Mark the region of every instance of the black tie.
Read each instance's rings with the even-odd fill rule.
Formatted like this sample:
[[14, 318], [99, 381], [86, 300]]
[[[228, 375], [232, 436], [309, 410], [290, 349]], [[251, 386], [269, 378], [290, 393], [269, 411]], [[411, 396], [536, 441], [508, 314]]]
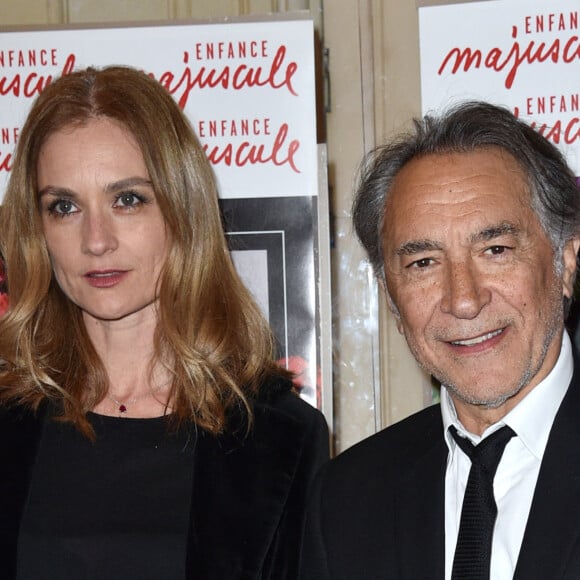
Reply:
[[457, 443], [470, 459], [472, 463], [466, 487], [463, 503], [457, 544], [454, 557], [451, 580], [489, 580], [492, 539], [497, 512], [493, 489], [493, 482], [496, 471], [506, 445], [515, 434], [513, 430], [507, 426], [502, 427], [475, 446], [467, 439], [460, 436], [452, 425], [449, 430]]

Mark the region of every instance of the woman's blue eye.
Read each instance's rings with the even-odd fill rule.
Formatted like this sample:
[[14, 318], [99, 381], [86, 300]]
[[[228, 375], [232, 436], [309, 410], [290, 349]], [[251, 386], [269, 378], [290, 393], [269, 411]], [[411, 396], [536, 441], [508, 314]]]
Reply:
[[115, 202], [116, 205], [124, 207], [132, 207], [140, 204], [145, 202], [143, 197], [133, 192], [125, 192], [127, 193], [122, 193], [117, 196]]
[[61, 215], [66, 215], [74, 212], [75, 208], [76, 209], [74, 204], [71, 200], [65, 199], [61, 199], [53, 202], [48, 209], [50, 213], [53, 213]]
[[127, 194], [123, 194], [118, 198], [118, 202], [122, 205], [131, 206], [129, 205], [134, 205], [138, 200], [135, 194], [129, 193], [125, 193]]

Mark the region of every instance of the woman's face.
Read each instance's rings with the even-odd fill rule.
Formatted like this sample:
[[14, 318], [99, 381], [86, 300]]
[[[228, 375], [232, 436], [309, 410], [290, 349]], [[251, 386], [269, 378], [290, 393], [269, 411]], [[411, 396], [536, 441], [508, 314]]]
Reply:
[[106, 321], [126, 319], [139, 321], [139, 317], [155, 314], [157, 283], [168, 254], [169, 242], [165, 224], [139, 146], [131, 134], [119, 124], [107, 118], [96, 118], [81, 126], [73, 125], [51, 135], [41, 149], [38, 164], [38, 193], [44, 234], [56, 280], [67, 297], [81, 308], [85, 317]]

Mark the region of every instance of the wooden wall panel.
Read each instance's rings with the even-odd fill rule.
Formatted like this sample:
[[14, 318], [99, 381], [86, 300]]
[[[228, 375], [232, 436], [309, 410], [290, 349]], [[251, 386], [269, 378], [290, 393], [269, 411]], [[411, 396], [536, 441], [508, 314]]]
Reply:
[[0, 0], [0, 26], [22, 25], [43, 24], [49, 22], [49, 9], [48, 2], [40, 2], [37, 0]]
[[68, 23], [118, 22], [152, 20], [163, 20], [170, 17], [170, 8], [168, 0], [122, 0], [100, 0], [96, 2], [92, 0], [71, 0], [67, 1], [68, 9]]
[[[401, 2], [397, 0], [372, 0], [373, 18], [372, 33], [374, 38], [375, 118], [376, 143], [381, 143], [399, 133], [410, 128], [412, 118], [421, 114], [418, 11], [414, 2]], [[419, 368], [397, 328], [393, 318], [382, 300], [381, 317], [381, 344], [384, 355], [381, 366], [382, 404], [382, 425], [391, 424], [432, 403], [433, 393], [429, 377]]]

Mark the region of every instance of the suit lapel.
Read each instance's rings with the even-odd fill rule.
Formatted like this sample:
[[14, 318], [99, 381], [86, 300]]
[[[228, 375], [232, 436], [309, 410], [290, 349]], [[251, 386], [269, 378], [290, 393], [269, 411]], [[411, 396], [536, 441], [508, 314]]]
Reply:
[[230, 436], [214, 437], [204, 433], [199, 434], [196, 448], [192, 502], [192, 528], [190, 532], [188, 555], [188, 569], [192, 577], [216, 580], [246, 580], [259, 578], [268, 549], [271, 545], [294, 477], [299, 458], [305, 444], [306, 429], [301, 429], [296, 420], [271, 408], [258, 404], [255, 410], [255, 420], [252, 432], [247, 438]]
[[447, 450], [444, 440], [439, 407], [432, 407], [437, 416], [430, 429], [422, 433], [414, 449], [409, 449], [409, 457], [419, 457], [405, 476], [401, 479], [395, 499], [396, 505], [395, 540], [397, 544], [396, 551], [400, 558], [398, 565], [399, 579], [416, 580], [420, 578], [444, 578], [445, 535], [444, 512], [445, 490], [445, 477]]
[[[580, 526], [580, 372], [578, 361], [575, 361], [575, 373], [567, 393], [556, 416], [545, 451], [515, 573], [514, 580], [528, 580], [532, 578], [548, 578], [552, 580], [563, 578], [569, 561], [574, 554], [574, 547], [579, 540]], [[575, 575], [580, 573], [577, 569]]]

